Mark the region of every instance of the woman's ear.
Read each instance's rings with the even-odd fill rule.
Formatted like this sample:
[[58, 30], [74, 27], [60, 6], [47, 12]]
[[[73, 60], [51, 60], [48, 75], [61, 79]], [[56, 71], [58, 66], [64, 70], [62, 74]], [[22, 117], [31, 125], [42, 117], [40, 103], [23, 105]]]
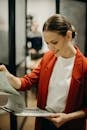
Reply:
[[66, 32], [66, 36], [67, 40], [72, 40], [72, 31], [67, 30], [69, 31]]

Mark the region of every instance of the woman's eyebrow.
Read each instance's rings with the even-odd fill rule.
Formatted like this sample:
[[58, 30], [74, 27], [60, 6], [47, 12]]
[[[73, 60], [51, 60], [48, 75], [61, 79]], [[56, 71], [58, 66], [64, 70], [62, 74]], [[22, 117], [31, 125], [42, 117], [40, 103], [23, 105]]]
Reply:
[[57, 42], [57, 40], [49, 40], [51, 41], [47, 41], [47, 43], [52, 42]]

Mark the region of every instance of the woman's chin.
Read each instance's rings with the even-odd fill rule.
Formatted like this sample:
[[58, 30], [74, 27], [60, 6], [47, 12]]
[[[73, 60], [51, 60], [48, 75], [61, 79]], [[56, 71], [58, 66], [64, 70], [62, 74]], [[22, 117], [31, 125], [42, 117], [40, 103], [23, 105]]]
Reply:
[[60, 53], [59, 49], [58, 51], [54, 52], [54, 53], [57, 57]]
[[50, 50], [57, 56], [59, 54], [60, 50], [55, 51], [57, 50]]

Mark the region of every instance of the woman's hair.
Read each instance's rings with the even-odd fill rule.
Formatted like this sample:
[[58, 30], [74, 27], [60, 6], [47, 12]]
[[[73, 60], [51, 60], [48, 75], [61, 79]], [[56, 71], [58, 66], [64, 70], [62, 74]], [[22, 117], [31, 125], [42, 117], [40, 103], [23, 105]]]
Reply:
[[72, 31], [72, 38], [76, 37], [75, 36], [75, 29], [73, 25], [72, 27], [72, 25], [66, 17], [62, 15], [58, 14], [54, 15], [49, 18], [48, 19], [44, 24], [43, 27], [43, 31], [50, 31], [59, 32], [57, 33], [63, 36], [65, 36], [67, 31], [69, 30]]

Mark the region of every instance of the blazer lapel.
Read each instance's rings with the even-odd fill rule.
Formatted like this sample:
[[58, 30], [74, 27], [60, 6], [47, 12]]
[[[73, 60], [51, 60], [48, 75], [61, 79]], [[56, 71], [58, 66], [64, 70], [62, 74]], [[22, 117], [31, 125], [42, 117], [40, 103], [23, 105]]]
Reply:
[[38, 93], [38, 106], [43, 109], [44, 107], [45, 109], [47, 97], [48, 91], [49, 82], [50, 78], [53, 68], [53, 67], [55, 63], [57, 58], [56, 58], [53, 54], [50, 60], [49, 60], [47, 65], [44, 69], [43, 67], [43, 72], [41, 76], [41, 79]]
[[66, 107], [65, 108], [65, 112], [68, 113], [72, 111], [74, 110], [72, 109], [74, 109], [76, 104], [75, 104], [78, 97], [79, 87], [81, 86], [82, 74], [83, 74], [82, 69], [82, 55], [78, 49], [77, 48], [77, 52], [75, 61], [72, 73], [72, 77], [70, 86], [69, 93], [67, 99]]

